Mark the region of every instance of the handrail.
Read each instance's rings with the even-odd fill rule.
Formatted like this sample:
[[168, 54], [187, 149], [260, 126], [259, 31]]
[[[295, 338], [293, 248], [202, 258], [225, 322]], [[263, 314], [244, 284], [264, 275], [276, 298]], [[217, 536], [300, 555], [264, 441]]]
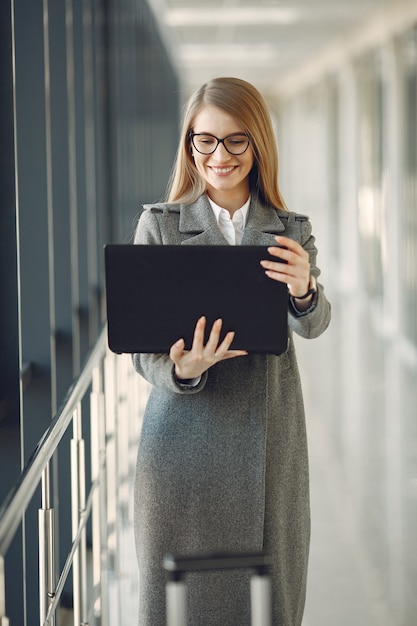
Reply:
[[57, 584], [56, 584], [54, 597], [48, 608], [44, 623], [48, 624], [59, 603], [64, 587], [67, 578], [71, 567], [74, 556], [80, 542], [82, 533], [85, 527], [92, 508], [93, 498], [94, 492], [98, 485], [98, 479], [93, 483], [86, 506], [81, 515], [80, 524], [74, 541], [63, 568]]
[[[135, 373], [128, 355], [116, 356], [107, 349], [107, 329], [103, 328], [97, 341], [88, 356], [80, 374], [71, 386], [62, 405], [41, 438], [20, 476], [2, 504], [0, 510], [0, 626], [9, 626], [9, 620], [6, 614], [5, 556], [38, 486], [42, 485], [41, 503], [38, 514], [39, 542], [39, 626], [54, 626], [62, 592], [71, 568], [73, 573], [73, 626], [89, 623], [93, 612], [95, 622], [108, 626], [115, 621], [110, 616], [116, 606], [118, 626], [130, 623], [131, 616], [121, 595], [122, 586], [120, 573], [123, 568], [135, 579], [137, 567], [123, 561], [123, 544], [131, 539], [132, 520], [129, 514], [129, 483], [134, 471], [138, 436], [149, 385]], [[72, 422], [73, 436], [70, 443], [72, 543], [63, 568], [58, 576], [55, 571], [55, 548], [59, 532], [55, 533], [55, 515], [54, 504], [50, 496], [49, 469], [50, 461]], [[88, 457], [91, 479], [86, 500], [85, 442], [83, 436], [83, 400], [90, 396], [90, 409], [86, 412], [90, 422], [90, 453]], [[91, 589], [87, 584], [87, 561], [86, 524], [92, 516], [92, 542], [91, 553], [93, 580]]]
[[104, 327], [95, 346], [90, 353], [83, 369], [69, 390], [61, 408], [51, 422], [50, 426], [45, 432], [19, 478], [8, 494], [0, 509], [0, 555], [5, 556], [23, 515], [41, 479], [43, 471], [71, 422], [75, 408], [89, 387], [93, 370], [104, 356], [106, 351], [106, 331]]

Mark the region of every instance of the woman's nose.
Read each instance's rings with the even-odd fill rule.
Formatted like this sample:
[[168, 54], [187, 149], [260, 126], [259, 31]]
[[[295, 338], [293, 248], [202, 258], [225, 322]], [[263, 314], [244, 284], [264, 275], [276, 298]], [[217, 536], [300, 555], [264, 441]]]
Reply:
[[212, 156], [218, 162], [224, 162], [230, 160], [231, 155], [226, 149], [223, 143], [219, 143], [215, 151]]

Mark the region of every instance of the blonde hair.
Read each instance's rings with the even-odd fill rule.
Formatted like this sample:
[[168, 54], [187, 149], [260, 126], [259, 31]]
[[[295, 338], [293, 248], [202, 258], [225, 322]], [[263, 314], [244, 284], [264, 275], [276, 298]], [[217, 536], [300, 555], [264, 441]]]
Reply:
[[249, 176], [251, 192], [256, 194], [263, 203], [286, 210], [286, 206], [278, 186], [278, 156], [276, 142], [270, 114], [262, 96], [253, 85], [241, 79], [228, 77], [219, 77], [211, 80], [200, 87], [191, 97], [185, 110], [179, 144], [176, 159], [168, 186], [167, 201], [172, 202], [192, 203], [207, 190], [204, 182], [194, 164], [190, 147], [190, 136], [196, 116], [204, 106], [214, 106], [233, 116], [250, 138], [255, 158], [253, 167]]

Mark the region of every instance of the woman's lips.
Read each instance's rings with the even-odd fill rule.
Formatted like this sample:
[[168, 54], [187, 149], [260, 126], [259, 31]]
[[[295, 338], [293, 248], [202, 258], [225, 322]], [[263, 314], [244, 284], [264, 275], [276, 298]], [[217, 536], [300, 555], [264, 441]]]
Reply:
[[236, 166], [219, 167], [215, 167], [211, 166], [211, 170], [217, 175], [222, 176], [226, 176], [232, 172], [235, 168]]

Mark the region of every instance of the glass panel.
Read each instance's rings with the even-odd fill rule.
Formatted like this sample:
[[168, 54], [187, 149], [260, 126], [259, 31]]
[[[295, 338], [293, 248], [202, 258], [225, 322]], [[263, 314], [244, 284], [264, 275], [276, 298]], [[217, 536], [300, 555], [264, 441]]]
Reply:
[[332, 258], [339, 264], [341, 250], [339, 241], [340, 221], [340, 192], [339, 183], [340, 179], [339, 138], [339, 85], [336, 77], [331, 77], [327, 83], [328, 107], [327, 157], [328, 169], [329, 202], [332, 230], [332, 234], [330, 241]]
[[360, 255], [363, 284], [369, 297], [381, 299], [383, 295], [383, 272], [384, 260], [383, 255], [385, 236], [384, 201], [384, 156], [383, 152], [384, 124], [384, 89], [379, 62], [376, 55], [370, 55], [362, 59], [358, 67], [358, 118], [359, 124], [358, 153], [358, 220]]
[[400, 208], [400, 264], [401, 324], [403, 330], [406, 335], [413, 343], [417, 345], [417, 28], [413, 28], [402, 40], [400, 45], [401, 63], [403, 68], [402, 81], [404, 110], [403, 111], [403, 129], [402, 182], [402, 200]]

